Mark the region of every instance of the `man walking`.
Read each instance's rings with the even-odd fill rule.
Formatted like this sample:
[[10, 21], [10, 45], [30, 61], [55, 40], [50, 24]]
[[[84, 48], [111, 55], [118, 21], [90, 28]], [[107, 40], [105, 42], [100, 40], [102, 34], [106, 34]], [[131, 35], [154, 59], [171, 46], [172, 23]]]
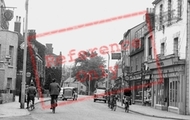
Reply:
[[28, 86], [27, 95], [27, 110], [29, 107], [29, 103], [31, 99], [32, 101], [33, 106], [34, 104], [35, 98], [37, 91], [35, 86], [34, 88], [34, 83], [31, 83], [29, 88]]

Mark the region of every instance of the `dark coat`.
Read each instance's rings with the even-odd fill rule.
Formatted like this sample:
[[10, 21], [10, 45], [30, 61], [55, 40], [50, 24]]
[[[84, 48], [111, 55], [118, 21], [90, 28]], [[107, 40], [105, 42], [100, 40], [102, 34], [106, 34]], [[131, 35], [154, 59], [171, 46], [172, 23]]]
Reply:
[[50, 95], [59, 95], [59, 91], [60, 93], [61, 88], [58, 83], [54, 82], [52, 84], [51, 82], [49, 89]]

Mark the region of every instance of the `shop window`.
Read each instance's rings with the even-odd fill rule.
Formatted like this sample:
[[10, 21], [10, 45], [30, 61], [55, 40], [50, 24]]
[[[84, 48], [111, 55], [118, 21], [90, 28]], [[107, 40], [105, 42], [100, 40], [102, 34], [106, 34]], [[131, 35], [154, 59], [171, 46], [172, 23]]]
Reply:
[[162, 81], [161, 83], [159, 78], [158, 80], [157, 89], [157, 104], [165, 105], [164, 104], [164, 85]]
[[141, 84], [142, 85], [141, 81], [136, 81], [135, 84], [135, 89], [136, 87], [135, 92], [135, 100], [137, 101], [141, 101], [142, 99], [142, 93], [143, 95], [142, 90]]
[[173, 80], [175, 81], [170, 81], [170, 88], [169, 86], [170, 90], [170, 94], [169, 92], [170, 96], [169, 101], [169, 105], [174, 107], [178, 107], [178, 100], [179, 102], [178, 97], [179, 93], [178, 92], [179, 88], [178, 85], [179, 87], [177, 80]]

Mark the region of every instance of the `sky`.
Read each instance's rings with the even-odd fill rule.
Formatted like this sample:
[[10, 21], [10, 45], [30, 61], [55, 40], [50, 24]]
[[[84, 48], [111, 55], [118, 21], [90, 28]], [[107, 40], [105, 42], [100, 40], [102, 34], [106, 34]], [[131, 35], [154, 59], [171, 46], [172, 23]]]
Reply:
[[[35, 29], [37, 34], [39, 34], [59, 29], [67, 28], [73, 26], [87, 23], [100, 20], [111, 18], [136, 12], [140, 12], [146, 10], [146, 8], [153, 8], [152, 4], [153, 0], [56, 0], [52, 1], [48, 0], [29, 0], [28, 17], [28, 29]], [[69, 58], [68, 54], [70, 50], [75, 49], [75, 54], [72, 58], [76, 58], [79, 51], [84, 50], [95, 48], [100, 48], [101, 46], [105, 46], [109, 47], [110, 44], [116, 43], [118, 44], [123, 37], [123, 34], [129, 29], [135, 26], [144, 21], [144, 15], [139, 15], [137, 16], [121, 19], [114, 21], [82, 28], [65, 32], [54, 34], [49, 35], [42, 37], [37, 38], [38, 41], [43, 44], [49, 43], [53, 43], [53, 51], [56, 55], [62, 52], [62, 55], [66, 57], [67, 62], [64, 64], [69, 65], [73, 64], [73, 62], [68, 62]], [[22, 19], [25, 18], [25, 0], [5, 0], [6, 7], [18, 7], [14, 11], [14, 16], [13, 20], [9, 22], [9, 30], [13, 31], [14, 25], [14, 21], [16, 20], [16, 16], [21, 16]], [[110, 66], [113, 66], [117, 60], [110, 60]], [[101, 55], [107, 60], [108, 60], [108, 55]], [[23, 25], [21, 29], [23, 30]]]

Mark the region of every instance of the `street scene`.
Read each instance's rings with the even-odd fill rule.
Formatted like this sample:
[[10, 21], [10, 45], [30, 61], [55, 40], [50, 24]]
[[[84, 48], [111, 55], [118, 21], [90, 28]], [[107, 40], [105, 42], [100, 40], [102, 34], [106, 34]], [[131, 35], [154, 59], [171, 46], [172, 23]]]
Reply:
[[[117, 107], [116, 111], [112, 111], [112, 110], [108, 108], [107, 104], [106, 104], [103, 102], [99, 101], [95, 103], [94, 104], [93, 99], [90, 98], [90, 99], [83, 101], [78, 102], [70, 104], [68, 104], [68, 102], [72, 102], [71, 100], [65, 101], [64, 101], [66, 104], [62, 106], [58, 106], [56, 109], [56, 113], [54, 114], [52, 113], [50, 109], [44, 109], [42, 108], [40, 103], [36, 104], [35, 106], [36, 106], [35, 110], [31, 111], [31, 113], [30, 114], [24, 113], [20, 117], [19, 115], [15, 117], [10, 116], [6, 117], [0, 117], [0, 119], [7, 120], [26, 120], [24, 119], [31, 120], [53, 120], [51, 119], [58, 120], [62, 119], [73, 120], [77, 120], [81, 119], [86, 120], [97, 120], [97, 119], [101, 120], [105, 119], [106, 120], [118, 120], [122, 119], [131, 120], [139, 120], [139, 118], [142, 120], [163, 120], [165, 119], [170, 120], [169, 118], [165, 118], [153, 117], [145, 115], [143, 115], [133, 112], [126, 113], [123, 108], [119, 107]], [[46, 104], [50, 104], [49, 100], [44, 103]], [[83, 98], [88, 96], [79, 96], [79, 98]], [[63, 101], [59, 101], [60, 104]], [[172, 117], [172, 113], [171, 116], [169, 117]], [[17, 113], [20, 114], [22, 113]]]
[[0, 19], [0, 120], [53, 120], [58, 120], [62, 119], [71, 120], [118, 120], [122, 119], [131, 120], [190, 120], [190, 51], [190, 0], [151, 0], [141, 1], [137, 0], [129, 1], [123, 0], [119, 1], [111, 0], [97, 1], [82, 0], [78, 1], [68, 0], [47, 1], [33, 0], [21, 0], [17, 1], [7, 0], [1, 0]]

